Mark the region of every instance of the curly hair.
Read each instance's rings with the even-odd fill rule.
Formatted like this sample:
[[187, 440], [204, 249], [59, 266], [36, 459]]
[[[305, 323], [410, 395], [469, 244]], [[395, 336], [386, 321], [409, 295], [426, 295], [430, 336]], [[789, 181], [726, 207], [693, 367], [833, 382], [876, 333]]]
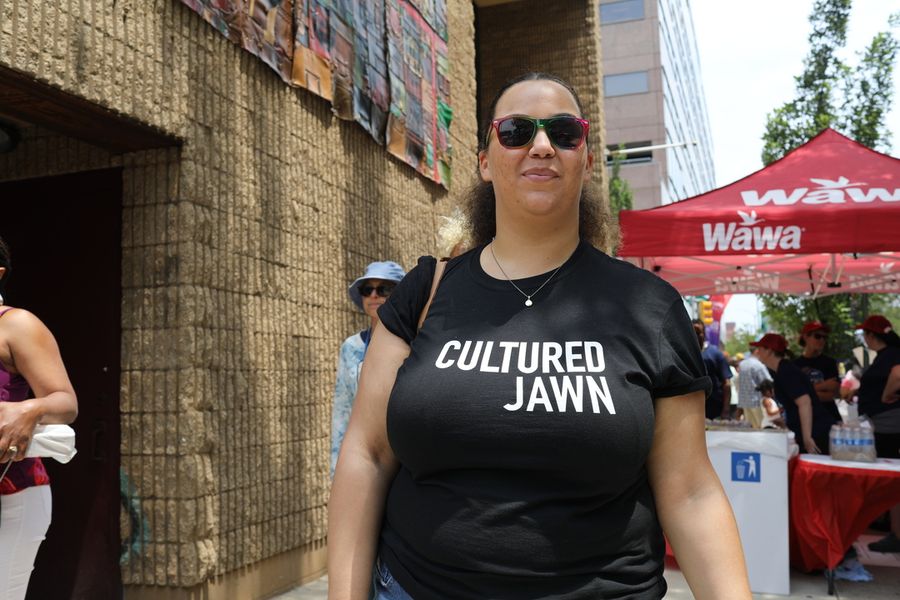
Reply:
[[[618, 229], [606, 205], [601, 201], [590, 185], [583, 185], [579, 205], [579, 238], [609, 253], [618, 241]], [[496, 200], [492, 183], [483, 181], [478, 176], [475, 182], [465, 194], [463, 203], [467, 220], [471, 230], [470, 237], [473, 245], [482, 245], [487, 243], [496, 235]], [[584, 114], [583, 107], [578, 95], [570, 84], [555, 75], [539, 72], [529, 72], [509, 80], [503, 84], [490, 103], [481, 125], [483, 135], [479, 135], [479, 153], [486, 150], [492, 121], [495, 117], [497, 103], [506, 91], [516, 84], [527, 81], [550, 81], [560, 85], [570, 92], [580, 113]]]

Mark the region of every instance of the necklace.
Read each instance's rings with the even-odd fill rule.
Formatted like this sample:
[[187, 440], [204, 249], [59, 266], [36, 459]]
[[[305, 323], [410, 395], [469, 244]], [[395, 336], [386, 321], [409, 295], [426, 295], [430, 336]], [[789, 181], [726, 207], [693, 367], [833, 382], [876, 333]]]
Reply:
[[526, 298], [524, 305], [530, 308], [533, 304], [532, 297], [538, 293], [557, 273], [562, 267], [565, 261], [556, 268], [550, 275], [535, 291], [530, 294], [526, 294], [522, 289], [518, 287], [512, 279], [508, 276], [503, 268], [500, 264], [493, 250], [493, 239], [489, 247], [490, 251], [495, 262], [501, 272], [510, 284], [521, 294]]

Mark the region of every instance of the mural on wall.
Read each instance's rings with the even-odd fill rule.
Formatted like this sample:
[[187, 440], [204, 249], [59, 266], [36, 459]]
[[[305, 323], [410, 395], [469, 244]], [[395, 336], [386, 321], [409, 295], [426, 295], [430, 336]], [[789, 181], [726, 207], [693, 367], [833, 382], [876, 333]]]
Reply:
[[225, 37], [258, 57], [281, 76], [284, 81], [291, 82], [293, 57], [294, 0], [180, 0], [186, 5], [199, 14]]
[[449, 131], [452, 116], [449, 79], [447, 13], [446, 0], [181, 0], [227, 38], [260, 58], [291, 85], [303, 88], [331, 102], [333, 112], [338, 118], [357, 122], [380, 144], [385, 145], [389, 153], [411, 166], [425, 176], [449, 188], [452, 164]]

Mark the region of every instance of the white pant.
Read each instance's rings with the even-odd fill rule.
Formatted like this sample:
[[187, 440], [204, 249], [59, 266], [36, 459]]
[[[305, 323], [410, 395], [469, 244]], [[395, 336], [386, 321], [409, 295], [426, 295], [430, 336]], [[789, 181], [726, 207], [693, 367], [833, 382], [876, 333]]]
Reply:
[[0, 496], [0, 600], [20, 600], [24, 599], [38, 549], [45, 536], [51, 520], [52, 499], [49, 485], [41, 485], [27, 488], [14, 494]]

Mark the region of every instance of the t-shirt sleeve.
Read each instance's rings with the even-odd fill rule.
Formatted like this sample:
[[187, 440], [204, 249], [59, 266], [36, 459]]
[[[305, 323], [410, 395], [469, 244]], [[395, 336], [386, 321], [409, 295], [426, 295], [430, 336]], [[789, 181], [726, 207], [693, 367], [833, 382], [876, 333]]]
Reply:
[[717, 364], [720, 371], [722, 381], [724, 382], [732, 378], [733, 374], [732, 373], [729, 365], [723, 353], [717, 351], [716, 358]]
[[779, 371], [778, 375], [782, 382], [782, 387], [789, 400], [792, 402], [804, 394], [810, 395], [810, 384], [807, 375], [798, 369], [788, 369], [784, 371]]
[[659, 328], [657, 371], [652, 381], [652, 394], [654, 398], [682, 395], [697, 391], [703, 391], [707, 397], [712, 391], [712, 383], [706, 372], [696, 335], [681, 300], [677, 299], [671, 305]]
[[402, 279], [388, 299], [378, 310], [379, 319], [386, 329], [410, 344], [417, 334], [418, 321], [422, 311], [429, 298], [437, 261], [434, 257], [428, 256], [419, 257], [417, 265]]

